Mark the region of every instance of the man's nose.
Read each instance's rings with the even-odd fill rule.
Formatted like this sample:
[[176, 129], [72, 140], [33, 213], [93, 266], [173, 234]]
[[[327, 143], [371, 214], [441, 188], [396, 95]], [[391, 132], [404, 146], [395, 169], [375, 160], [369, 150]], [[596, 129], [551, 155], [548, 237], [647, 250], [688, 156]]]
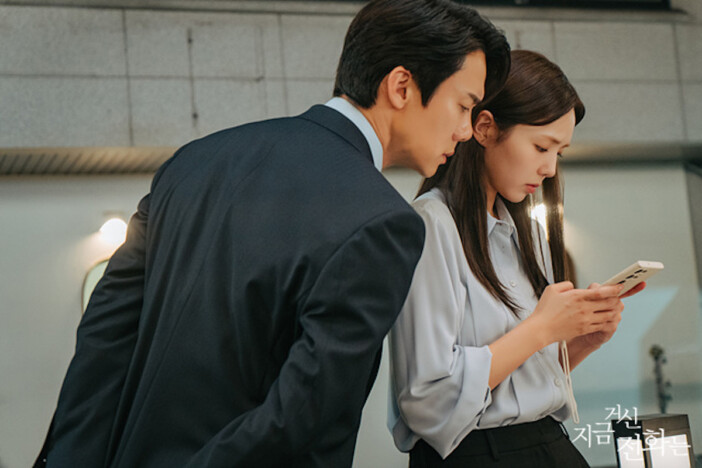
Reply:
[[466, 141], [471, 138], [473, 134], [473, 130], [472, 125], [470, 120], [466, 121], [468, 122], [458, 128], [454, 135], [454, 139], [457, 141]]

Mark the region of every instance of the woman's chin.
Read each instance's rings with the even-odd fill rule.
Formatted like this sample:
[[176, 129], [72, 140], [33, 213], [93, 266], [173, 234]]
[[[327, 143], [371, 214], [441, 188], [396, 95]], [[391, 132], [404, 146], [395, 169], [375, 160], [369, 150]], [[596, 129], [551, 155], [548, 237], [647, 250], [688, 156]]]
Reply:
[[521, 194], [507, 194], [505, 195], [501, 194], [502, 198], [510, 202], [515, 204], [520, 203], [526, 199], [529, 194], [523, 193]]

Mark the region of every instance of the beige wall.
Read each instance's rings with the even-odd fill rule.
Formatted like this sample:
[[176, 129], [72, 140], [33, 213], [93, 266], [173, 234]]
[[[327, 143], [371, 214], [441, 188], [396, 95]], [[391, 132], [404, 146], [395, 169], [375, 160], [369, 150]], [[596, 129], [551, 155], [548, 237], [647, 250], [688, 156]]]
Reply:
[[0, 178], [0, 343], [0, 465], [9, 468], [29, 467], [39, 450], [56, 403], [60, 386], [75, 346], [75, 332], [81, 316], [82, 283], [89, 269], [97, 262], [111, 255], [113, 248], [100, 241], [97, 231], [105, 221], [105, 212], [121, 212], [130, 216], [141, 196], [148, 191], [150, 177], [85, 177]]

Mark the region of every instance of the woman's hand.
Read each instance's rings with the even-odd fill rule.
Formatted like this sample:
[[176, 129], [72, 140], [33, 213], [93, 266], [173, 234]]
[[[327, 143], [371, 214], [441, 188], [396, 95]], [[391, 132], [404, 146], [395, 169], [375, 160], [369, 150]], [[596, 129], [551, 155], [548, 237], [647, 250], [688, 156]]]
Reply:
[[621, 290], [621, 285], [592, 287], [586, 290], [575, 289], [572, 283], [567, 281], [550, 285], [545, 289], [533, 313], [527, 320], [540, 323], [536, 329], [542, 329], [544, 346], [551, 343], [564, 340], [569, 341], [580, 336], [589, 336], [588, 341], [597, 342], [603, 339], [608, 340], [614, 332], [620, 320], [620, 314], [623, 306], [618, 295]]
[[[618, 295], [622, 288], [620, 285], [602, 287], [585, 290], [575, 289], [571, 282], [563, 282], [547, 286], [533, 313], [513, 329], [489, 345], [492, 357], [489, 380], [490, 388], [494, 388], [537, 351], [556, 341], [569, 340], [582, 335], [593, 334], [609, 328], [608, 323], [614, 320], [619, 312], [616, 308], [620, 302]], [[595, 340], [600, 339], [593, 335]]]
[[[645, 289], [646, 283], [642, 282], [623, 295], [619, 297], [619, 302], [615, 308], [619, 312], [604, 324], [602, 330], [580, 336], [573, 339], [569, 346], [576, 347], [582, 346], [593, 351], [598, 348], [611, 339], [616, 331], [621, 320], [621, 313], [624, 309], [624, 305], [620, 300], [631, 296]], [[592, 283], [587, 290], [593, 290], [602, 286], [597, 283]]]
[[[646, 283], [645, 282], [641, 282], [633, 288], [624, 294], [620, 296], [620, 300], [631, 296], [641, 291], [646, 287]], [[596, 283], [592, 283], [589, 288], [591, 288], [599, 286], [600, 285]]]

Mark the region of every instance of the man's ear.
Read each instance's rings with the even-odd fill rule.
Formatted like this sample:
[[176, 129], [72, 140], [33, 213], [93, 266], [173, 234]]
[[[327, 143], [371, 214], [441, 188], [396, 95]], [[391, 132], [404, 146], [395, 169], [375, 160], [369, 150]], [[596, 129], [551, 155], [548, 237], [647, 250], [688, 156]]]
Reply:
[[485, 146], [488, 143], [496, 139], [498, 134], [498, 130], [493, 116], [491, 112], [487, 110], [482, 110], [477, 117], [473, 126], [473, 137], [481, 146]]
[[414, 82], [411, 72], [402, 66], [397, 66], [388, 73], [384, 79], [386, 85], [385, 90], [388, 100], [392, 107], [398, 110], [404, 109], [410, 99], [415, 93], [419, 93], [419, 90]]

